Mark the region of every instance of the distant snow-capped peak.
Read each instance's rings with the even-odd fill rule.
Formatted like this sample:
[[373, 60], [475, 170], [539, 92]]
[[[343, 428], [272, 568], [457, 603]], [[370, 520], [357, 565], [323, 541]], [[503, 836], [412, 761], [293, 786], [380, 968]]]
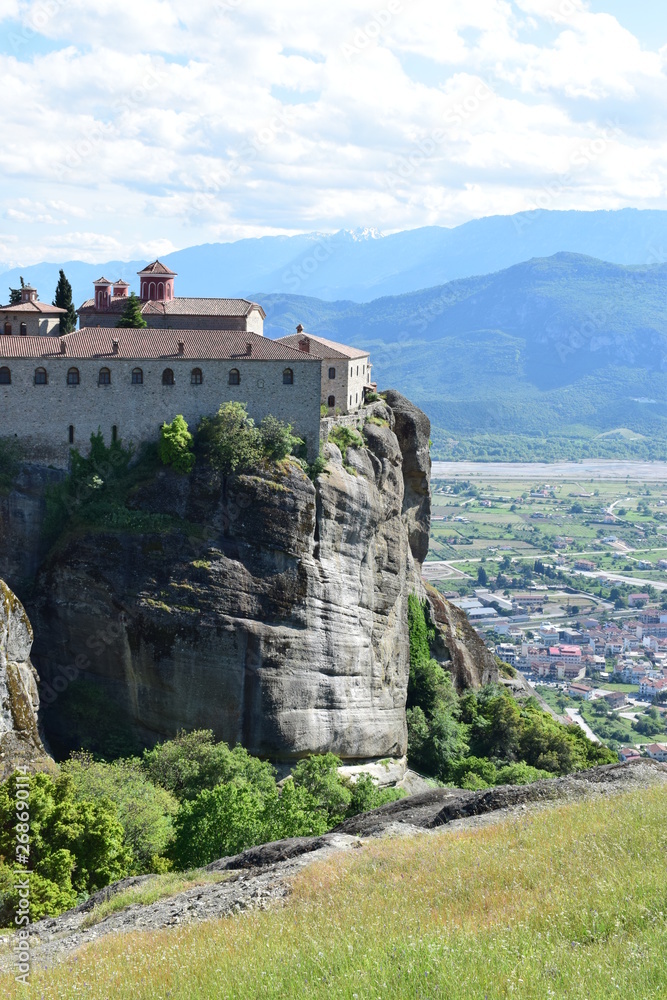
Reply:
[[355, 229], [342, 230], [342, 234], [346, 236], [355, 242], [360, 242], [364, 241], [382, 239], [384, 234], [374, 227], [359, 227]]

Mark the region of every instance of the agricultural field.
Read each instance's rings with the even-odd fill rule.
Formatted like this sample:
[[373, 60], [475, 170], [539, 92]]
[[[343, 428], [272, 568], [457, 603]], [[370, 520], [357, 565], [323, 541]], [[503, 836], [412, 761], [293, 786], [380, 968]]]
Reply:
[[[428, 560], [444, 562], [441, 578], [457, 585], [476, 580], [481, 565], [489, 579], [540, 559], [569, 575], [576, 574], [577, 589], [593, 592], [601, 585], [600, 576], [609, 575], [610, 585], [626, 583], [634, 592], [652, 583], [658, 591], [667, 589], [667, 568], [659, 566], [660, 560], [667, 560], [667, 483], [653, 482], [646, 485], [627, 481], [552, 479], [546, 482], [525, 479], [451, 480], [433, 479], [432, 537]], [[582, 559], [589, 563], [590, 579], [575, 571], [574, 563]], [[437, 579], [433, 567], [428, 567], [430, 579]]]

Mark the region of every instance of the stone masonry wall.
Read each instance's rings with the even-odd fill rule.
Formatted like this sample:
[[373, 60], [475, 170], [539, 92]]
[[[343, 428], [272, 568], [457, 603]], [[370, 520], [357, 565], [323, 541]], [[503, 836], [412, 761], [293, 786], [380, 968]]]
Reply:
[[49, 317], [36, 313], [11, 313], [11, 311], [0, 312], [0, 335], [4, 335], [5, 322], [9, 322], [12, 326], [12, 336], [16, 337], [20, 336], [20, 329], [21, 323], [26, 323], [26, 336], [44, 336], [51, 335], [56, 336], [60, 335], [60, 317]]
[[[315, 359], [284, 361], [237, 360], [197, 361], [175, 358], [141, 361], [109, 356], [102, 359], [80, 360], [69, 357], [38, 360], [11, 359], [5, 363], [11, 368], [12, 385], [0, 386], [1, 436], [20, 439], [25, 459], [66, 469], [69, 457], [69, 427], [74, 426], [74, 445], [86, 447], [92, 433], [101, 429], [107, 442], [111, 440], [113, 426], [125, 444], [155, 441], [161, 425], [181, 413], [193, 428], [204, 415], [213, 416], [224, 401], [233, 400], [248, 403], [248, 413], [258, 422], [269, 414], [290, 422], [296, 432], [306, 441], [310, 457], [317, 455], [319, 443], [320, 365]], [[48, 385], [34, 385], [34, 370], [40, 365], [48, 369]], [[111, 370], [111, 385], [97, 385], [98, 373], [103, 366]], [[67, 372], [70, 367], [79, 368], [80, 385], [66, 385]], [[167, 366], [175, 372], [175, 386], [162, 386], [162, 373]], [[191, 385], [191, 370], [197, 366], [203, 373], [203, 385]], [[282, 373], [287, 365], [294, 371], [294, 384], [283, 386]], [[138, 366], [143, 370], [143, 385], [132, 385], [132, 370]], [[240, 371], [240, 386], [228, 385], [229, 372], [233, 367]]]

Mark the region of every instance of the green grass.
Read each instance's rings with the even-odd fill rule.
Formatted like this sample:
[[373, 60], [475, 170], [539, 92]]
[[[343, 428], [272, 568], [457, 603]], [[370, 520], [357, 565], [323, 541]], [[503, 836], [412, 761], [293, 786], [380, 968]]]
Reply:
[[442, 997], [448, 1000], [545, 1000], [550, 997], [577, 1000], [661, 1000], [667, 995], [666, 848], [667, 789], [649, 789], [600, 801], [558, 806], [473, 831], [377, 841], [309, 867], [295, 879], [293, 893], [285, 907], [182, 928], [104, 937], [48, 971], [33, 969], [30, 989], [17, 986], [10, 975], [1, 983], [6, 997], [71, 998], [130, 1000], [248, 1000], [259, 997], [286, 1000], [410, 1000]]
[[620, 692], [638, 695], [638, 685], [615, 683], [605, 681], [598, 684], [597, 687], [601, 690], [607, 690], [611, 692]]

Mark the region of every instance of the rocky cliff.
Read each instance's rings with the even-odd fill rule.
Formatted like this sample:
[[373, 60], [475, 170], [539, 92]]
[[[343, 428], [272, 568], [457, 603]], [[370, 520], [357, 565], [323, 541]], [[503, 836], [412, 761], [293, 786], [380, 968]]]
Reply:
[[[136, 489], [127, 503], [150, 524], [155, 515], [169, 515], [169, 525], [160, 531], [79, 526], [61, 537], [38, 572], [30, 591], [30, 607], [37, 634], [33, 655], [40, 674], [43, 727], [56, 757], [83, 746], [111, 756], [133, 752], [184, 729], [211, 728], [219, 738], [244, 744], [251, 752], [286, 761], [307, 753], [330, 750], [351, 761], [403, 756], [406, 750], [405, 702], [409, 667], [407, 596], [414, 591], [424, 596], [420, 567], [428, 549], [430, 521], [429, 420], [397, 391], [359, 415], [360, 444], [342, 449], [326, 441], [327, 472], [313, 482], [293, 459], [251, 475], [224, 478], [199, 463], [190, 477], [162, 469]], [[459, 687], [492, 679], [495, 664], [466, 620], [434, 595], [434, 620], [441, 623], [439, 658], [452, 672]], [[25, 517], [21, 518], [20, 490], [14, 490], [12, 531], [31, 540], [41, 499], [26, 483]], [[9, 570], [28, 574], [41, 555], [36, 542], [20, 558], [11, 556]]]
[[84, 744], [114, 754], [173, 735], [179, 730], [206, 727], [232, 743], [239, 741], [254, 753], [285, 759], [329, 749], [349, 760], [403, 755], [406, 749], [405, 701], [409, 662], [406, 622], [408, 592], [421, 589], [420, 564], [427, 550], [430, 517], [428, 419], [398, 393], [391, 393], [389, 406], [378, 402], [360, 418], [363, 447], [348, 447], [344, 456], [334, 444], [324, 444], [329, 470], [313, 483], [294, 460], [266, 472], [223, 480], [203, 465], [187, 478], [165, 469], [133, 496], [131, 504], [142, 512], [176, 515], [179, 526], [162, 534], [88, 530], [64, 538], [38, 577], [33, 602], [37, 629], [36, 660], [42, 678], [45, 728], [57, 754]]
[[33, 640], [32, 627], [23, 606], [6, 584], [0, 579], [0, 780], [4, 780], [16, 766], [26, 765], [32, 768], [44, 765], [47, 759], [38, 731], [37, 716], [39, 701], [37, 685], [37, 674], [30, 660], [30, 653]]

